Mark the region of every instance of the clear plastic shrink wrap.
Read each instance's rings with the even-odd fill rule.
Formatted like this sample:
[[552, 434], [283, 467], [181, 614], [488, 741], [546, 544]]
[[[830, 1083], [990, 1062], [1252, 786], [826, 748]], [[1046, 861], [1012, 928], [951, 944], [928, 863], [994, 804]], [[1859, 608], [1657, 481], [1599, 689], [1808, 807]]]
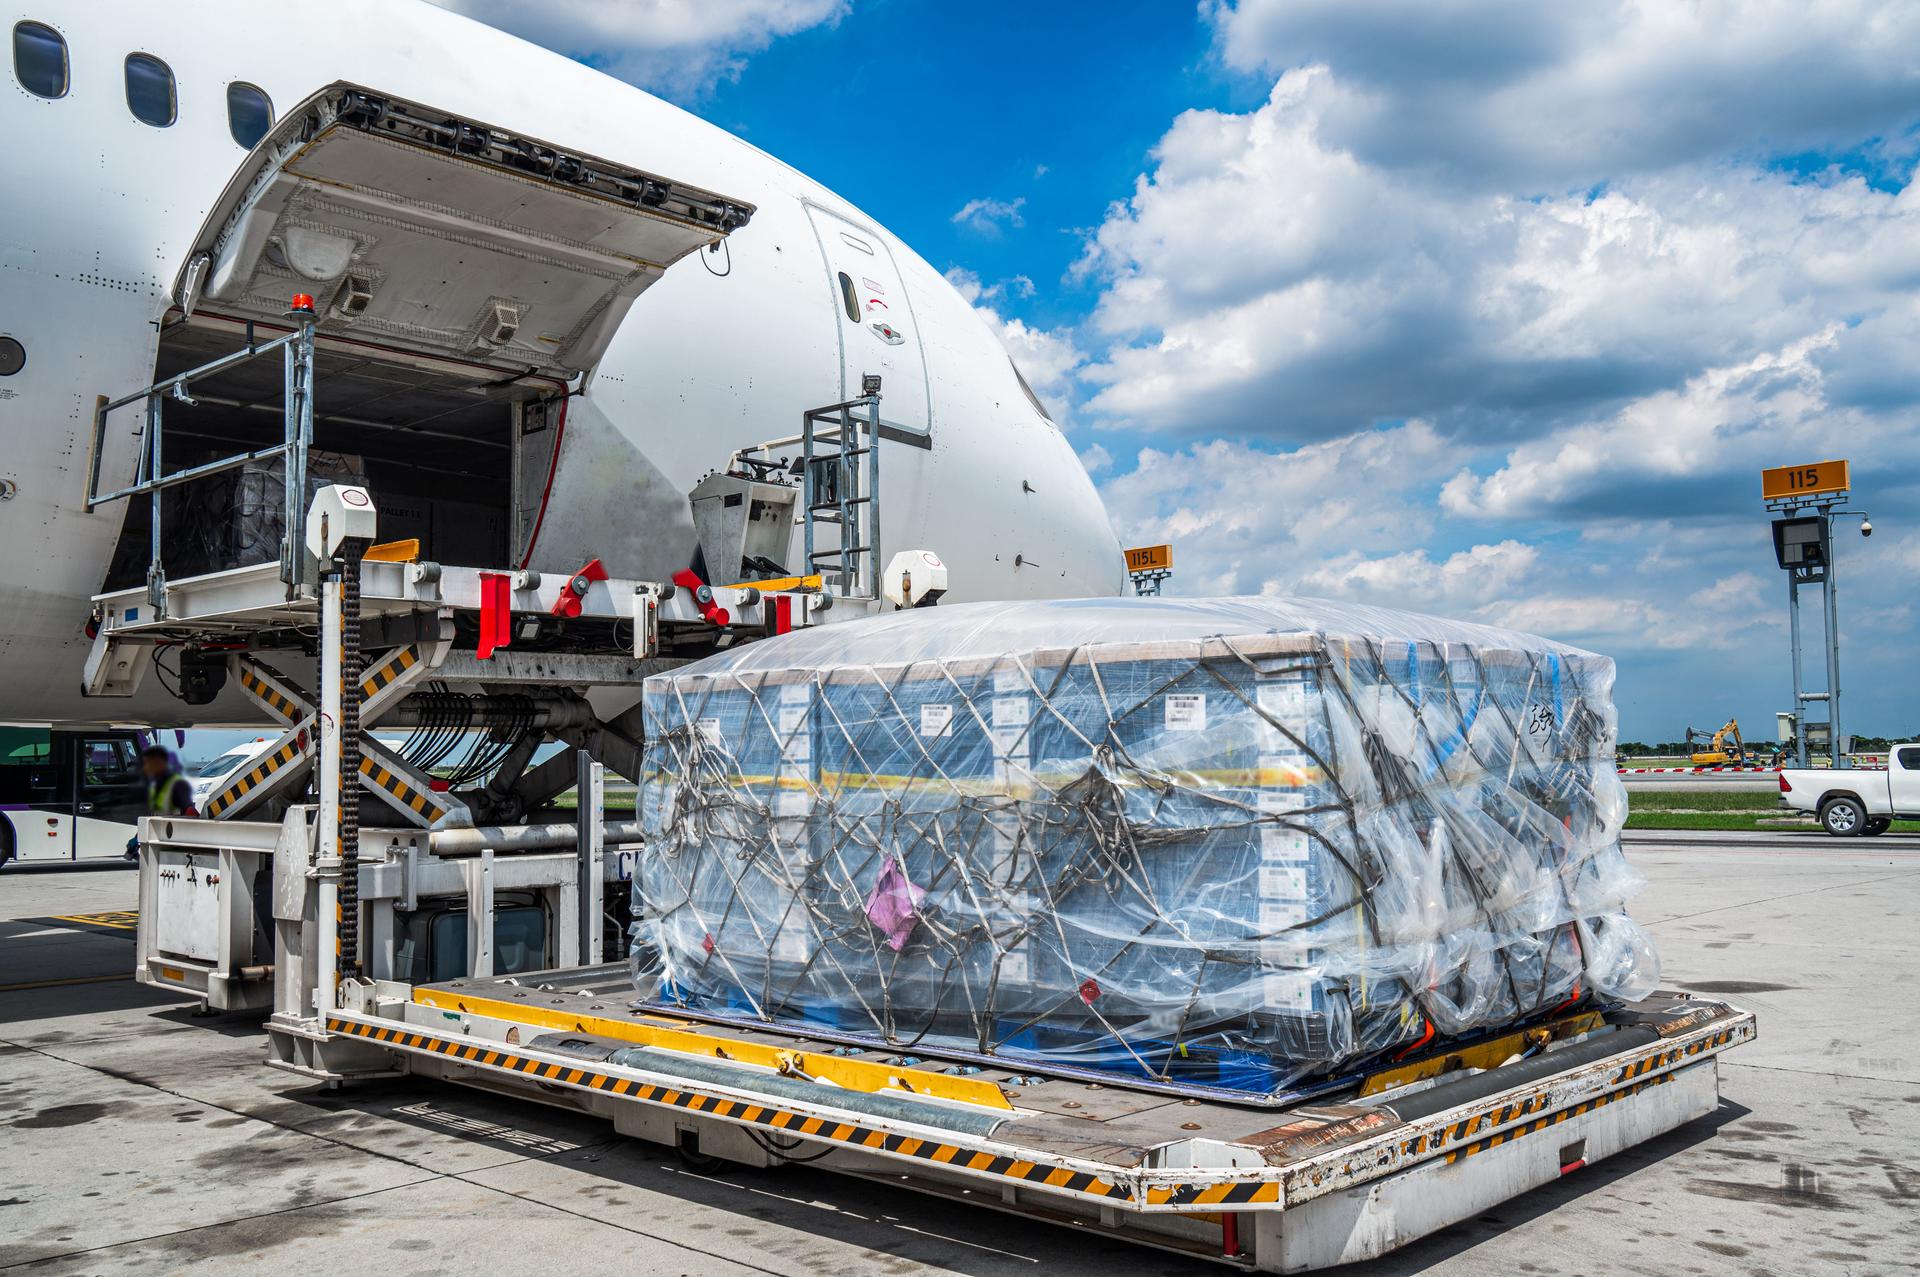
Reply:
[[744, 647], [646, 681], [648, 737], [640, 800], [647, 844], [635, 882], [636, 935], [653, 964], [637, 973], [645, 995], [712, 1014], [784, 1023], [913, 1051], [987, 1055], [1264, 1096], [1368, 1060], [1598, 1000], [1644, 997], [1658, 977], [1653, 950], [1622, 909], [1639, 882], [1618, 848], [1626, 801], [1615, 766], [1611, 660], [1519, 632], [1313, 599], [1063, 601], [959, 605], [827, 626]]

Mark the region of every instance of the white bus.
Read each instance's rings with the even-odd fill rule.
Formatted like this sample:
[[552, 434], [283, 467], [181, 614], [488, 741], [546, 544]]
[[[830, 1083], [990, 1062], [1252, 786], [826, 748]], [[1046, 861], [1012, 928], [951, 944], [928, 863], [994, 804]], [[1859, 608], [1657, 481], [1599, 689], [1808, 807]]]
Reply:
[[149, 739], [145, 733], [116, 729], [76, 730], [0, 726], [0, 867], [12, 862], [66, 861], [124, 855], [149, 802], [139, 754]]

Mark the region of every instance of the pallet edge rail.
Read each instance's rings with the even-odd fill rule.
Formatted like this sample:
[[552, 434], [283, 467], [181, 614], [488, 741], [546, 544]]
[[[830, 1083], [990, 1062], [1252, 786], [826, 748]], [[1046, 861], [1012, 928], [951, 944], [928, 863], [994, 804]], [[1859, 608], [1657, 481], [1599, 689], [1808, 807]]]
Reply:
[[1272, 1272], [1306, 1271], [1373, 1257], [1711, 1112], [1718, 1106], [1718, 1053], [1754, 1038], [1755, 1017], [1723, 1004], [1664, 993], [1519, 1064], [1452, 1073], [1430, 1089], [1407, 1085], [1352, 1103], [1310, 1104], [1279, 1113], [1202, 1101], [1169, 1102], [1156, 1132], [1143, 1121], [1110, 1133], [1070, 1109], [1095, 1102], [1101, 1087], [1027, 1076], [1019, 1087], [995, 1083], [995, 1104], [961, 1096], [941, 1062], [866, 1052], [891, 1086], [809, 1076], [806, 1040], [787, 1033], [742, 1034], [628, 1011], [623, 970], [603, 969], [589, 988], [542, 996], [543, 974], [439, 986], [361, 985], [319, 1022], [275, 1021], [273, 1064], [318, 1080], [405, 1072], [522, 1093], [611, 1120], [618, 1132], [755, 1167], [797, 1162], [1060, 1222], [1092, 1225], [1129, 1240]]

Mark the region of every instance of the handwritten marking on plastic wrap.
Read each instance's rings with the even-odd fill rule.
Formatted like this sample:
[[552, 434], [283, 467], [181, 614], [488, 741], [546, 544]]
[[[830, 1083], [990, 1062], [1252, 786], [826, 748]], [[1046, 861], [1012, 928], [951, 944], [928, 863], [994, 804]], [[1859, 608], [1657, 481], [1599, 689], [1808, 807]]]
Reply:
[[1552, 708], [1544, 704], [1536, 703], [1529, 706], [1527, 713], [1527, 729], [1530, 734], [1543, 737], [1551, 735], [1557, 727], [1557, 716]]
[[1166, 731], [1204, 731], [1207, 721], [1207, 699], [1205, 693], [1169, 693], [1164, 698], [1164, 720]]

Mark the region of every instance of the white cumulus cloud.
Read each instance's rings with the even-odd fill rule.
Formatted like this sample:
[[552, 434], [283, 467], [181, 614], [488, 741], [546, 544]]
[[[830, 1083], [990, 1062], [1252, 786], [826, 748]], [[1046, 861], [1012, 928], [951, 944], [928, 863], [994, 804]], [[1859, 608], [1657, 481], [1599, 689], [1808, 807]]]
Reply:
[[737, 77], [748, 56], [765, 48], [776, 39], [838, 20], [850, 10], [851, 0], [544, 0], [536, 4], [510, 0], [433, 0], [438, 3], [670, 97], [696, 100], [718, 82]]
[[983, 197], [967, 201], [950, 219], [952, 223], [985, 235], [996, 235], [1006, 228], [1021, 228], [1026, 224], [1022, 210], [1026, 202], [1025, 197], [1017, 197], [1011, 200]]

